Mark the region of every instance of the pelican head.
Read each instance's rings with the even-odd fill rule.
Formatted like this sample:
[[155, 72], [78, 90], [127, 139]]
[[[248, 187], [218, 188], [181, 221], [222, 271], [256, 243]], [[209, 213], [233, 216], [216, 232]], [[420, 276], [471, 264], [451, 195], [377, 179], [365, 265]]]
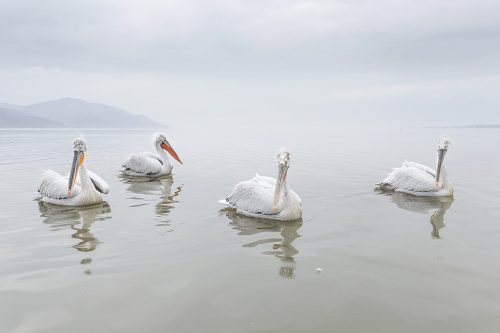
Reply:
[[438, 163], [436, 173], [436, 186], [438, 186], [440, 180], [443, 161], [449, 146], [451, 142], [448, 138], [444, 137], [443, 137], [439, 140], [437, 148], [438, 156]]
[[176, 160], [180, 163], [183, 164], [182, 162], [173, 148], [169, 143], [164, 134], [160, 133], [158, 133], [154, 135], [154, 146], [158, 149], [156, 150], [160, 150], [162, 149], [166, 151]]
[[68, 196], [70, 196], [76, 180], [78, 173], [79, 169], [84, 162], [85, 154], [87, 147], [85, 142], [82, 137], [77, 137], [74, 141], [73, 145], [74, 155], [70, 173], [68, 180]]
[[277, 211], [278, 205], [283, 187], [286, 182], [287, 177], [287, 173], [290, 163], [290, 154], [288, 150], [283, 149], [277, 154], [278, 170], [278, 176], [277, 178], [273, 201], [273, 212]]

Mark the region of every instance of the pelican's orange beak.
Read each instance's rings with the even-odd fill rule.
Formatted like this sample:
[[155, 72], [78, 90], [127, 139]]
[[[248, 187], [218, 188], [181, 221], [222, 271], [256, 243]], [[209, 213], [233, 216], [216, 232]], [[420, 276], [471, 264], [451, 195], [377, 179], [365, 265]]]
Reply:
[[76, 180], [80, 166], [83, 164], [84, 160], [84, 153], [75, 151], [74, 153], [74, 157], [68, 181], [68, 197], [69, 197], [76, 181]]
[[169, 153], [172, 157], [180, 163], [183, 164], [183, 163], [178, 156], [174, 149], [168, 144], [161, 143], [160, 145], [162, 149], [163, 149]]

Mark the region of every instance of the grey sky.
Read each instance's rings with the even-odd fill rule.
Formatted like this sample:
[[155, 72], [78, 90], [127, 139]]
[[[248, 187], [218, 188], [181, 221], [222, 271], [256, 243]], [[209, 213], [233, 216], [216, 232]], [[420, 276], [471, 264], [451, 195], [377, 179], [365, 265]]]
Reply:
[[294, 1], [290, 0], [172, 1], [157, 0], [135, 1], [122, 0], [78, 1], [73, 0], [43, 1], [11, 0], [0, 3], [0, 101], [24, 104], [68, 96], [106, 103], [137, 113], [146, 114], [164, 123], [178, 125], [188, 120], [241, 120], [276, 119], [343, 122], [368, 119], [427, 125], [500, 122], [499, 97], [500, 79], [500, 3], [496, 1], [473, 0], [411, 1]]

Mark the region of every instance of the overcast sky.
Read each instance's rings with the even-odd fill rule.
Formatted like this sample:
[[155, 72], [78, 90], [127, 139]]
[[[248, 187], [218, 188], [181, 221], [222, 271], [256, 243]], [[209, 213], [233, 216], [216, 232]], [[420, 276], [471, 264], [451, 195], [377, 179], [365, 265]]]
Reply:
[[0, 102], [24, 104], [65, 97], [75, 97], [116, 106], [135, 113], [148, 115], [161, 122], [177, 126], [187, 121], [251, 121], [372, 122], [420, 125], [456, 125], [466, 123], [500, 123], [500, 1], [465, 0], [352, 0], [299, 1], [287, 0], [233, 0], [223, 1], [201, 0], [144, 0], [140, 1], [120, 0], [5, 0], [0, 2]]

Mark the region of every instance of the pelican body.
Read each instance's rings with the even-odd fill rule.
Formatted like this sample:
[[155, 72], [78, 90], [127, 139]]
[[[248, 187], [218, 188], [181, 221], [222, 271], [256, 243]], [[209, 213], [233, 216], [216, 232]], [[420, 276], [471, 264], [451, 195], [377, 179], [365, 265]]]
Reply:
[[380, 188], [409, 194], [417, 196], [440, 197], [453, 197], [453, 188], [443, 164], [445, 156], [449, 146], [450, 141], [446, 138], [442, 138], [438, 143], [437, 152], [437, 166], [436, 170], [421, 164], [413, 162], [405, 161], [400, 168], [395, 168], [387, 177], [377, 184]]
[[299, 196], [292, 190], [288, 188], [287, 179], [290, 157], [290, 152], [283, 150], [277, 154], [278, 168], [278, 179], [257, 175], [252, 179], [238, 183], [227, 197], [219, 202], [236, 209], [237, 213], [242, 215], [261, 218], [279, 220], [296, 220], [302, 218], [302, 202]]
[[123, 162], [121, 171], [125, 174], [131, 176], [140, 176], [155, 177], [169, 175], [171, 174], [173, 167], [166, 153], [167, 152], [177, 161], [182, 164], [180, 159], [173, 148], [169, 143], [164, 134], [155, 134], [153, 138], [153, 144], [157, 152], [157, 154], [149, 152], [145, 152], [134, 154], [130, 154], [127, 159]]
[[41, 182], [38, 188], [41, 197], [41, 201], [57, 205], [72, 206], [84, 206], [97, 204], [103, 201], [102, 194], [109, 194], [109, 187], [107, 183], [96, 174], [86, 168], [84, 163], [87, 147], [85, 141], [81, 138], [77, 138], [74, 142], [73, 148], [74, 154], [71, 170], [69, 176], [64, 177], [57, 173], [51, 170], [45, 171], [42, 175]]

